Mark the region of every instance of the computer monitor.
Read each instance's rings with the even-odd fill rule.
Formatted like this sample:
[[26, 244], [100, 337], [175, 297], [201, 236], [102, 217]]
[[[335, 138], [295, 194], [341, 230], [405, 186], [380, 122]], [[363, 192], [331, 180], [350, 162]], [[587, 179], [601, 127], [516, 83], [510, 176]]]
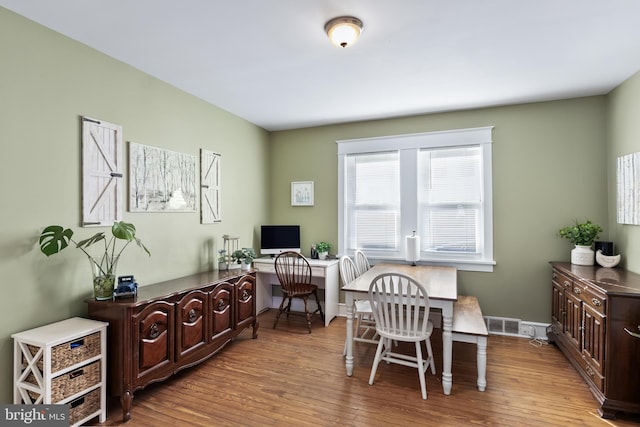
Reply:
[[276, 255], [286, 251], [292, 251], [301, 252], [300, 235], [300, 225], [261, 225], [261, 249], [260, 251], [262, 255]]

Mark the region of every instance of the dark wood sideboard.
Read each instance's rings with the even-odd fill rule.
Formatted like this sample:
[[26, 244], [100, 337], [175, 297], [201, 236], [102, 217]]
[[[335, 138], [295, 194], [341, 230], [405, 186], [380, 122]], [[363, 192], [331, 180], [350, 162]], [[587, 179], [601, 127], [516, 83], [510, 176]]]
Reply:
[[255, 272], [243, 272], [239, 270], [204, 272], [203, 273], [140, 287], [136, 298], [111, 301], [87, 301], [89, 318], [108, 322], [108, 366], [107, 383], [110, 396], [120, 397], [124, 420], [129, 420], [134, 392], [152, 383], [164, 380], [180, 370], [194, 365], [210, 357], [221, 349], [248, 326], [253, 326], [253, 339], [257, 337], [258, 322], [256, 317]]
[[586, 381], [592, 393], [600, 405], [599, 412], [603, 418], [615, 418], [618, 412], [640, 413], [640, 339], [633, 335], [640, 333], [640, 275], [617, 268], [607, 268], [595, 266], [579, 266], [564, 262], [552, 262], [552, 324], [548, 334], [549, 340], [556, 344]]

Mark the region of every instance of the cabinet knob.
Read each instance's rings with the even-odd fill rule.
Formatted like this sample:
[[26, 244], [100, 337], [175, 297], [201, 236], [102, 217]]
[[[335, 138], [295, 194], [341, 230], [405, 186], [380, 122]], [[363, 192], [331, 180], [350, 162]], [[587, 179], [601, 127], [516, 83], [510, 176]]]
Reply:
[[157, 338], [160, 334], [160, 331], [158, 326], [157, 323], [153, 323], [150, 329], [149, 336], [153, 339]]
[[249, 299], [250, 295], [250, 294], [245, 288], [242, 293], [242, 301], [245, 301]]
[[602, 303], [599, 299], [593, 298], [592, 297], [592, 301], [591, 299], [593, 305], [598, 307], [602, 305]]
[[196, 309], [191, 309], [188, 313], [188, 319], [191, 324], [197, 320], [197, 314], [195, 310]]
[[571, 285], [572, 284], [568, 281], [564, 281], [563, 284], [565, 287], [569, 288]]
[[217, 307], [219, 311], [221, 311], [225, 308], [226, 304], [225, 304], [224, 300], [220, 299], [218, 302]]
[[581, 294], [581, 289], [578, 287], [574, 287], [573, 291], [575, 292], [573, 293], [580, 294]]

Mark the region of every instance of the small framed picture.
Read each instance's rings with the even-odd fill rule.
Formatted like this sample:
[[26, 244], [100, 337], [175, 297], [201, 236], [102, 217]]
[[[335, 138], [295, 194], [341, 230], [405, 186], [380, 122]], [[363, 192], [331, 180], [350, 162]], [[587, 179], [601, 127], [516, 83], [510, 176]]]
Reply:
[[291, 182], [291, 206], [314, 206], [314, 181], [302, 181], [300, 182]]

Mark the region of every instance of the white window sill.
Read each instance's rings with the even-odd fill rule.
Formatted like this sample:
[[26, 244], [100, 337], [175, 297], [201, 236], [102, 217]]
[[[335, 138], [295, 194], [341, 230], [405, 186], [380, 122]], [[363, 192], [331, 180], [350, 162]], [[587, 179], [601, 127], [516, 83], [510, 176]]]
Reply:
[[[451, 266], [461, 271], [492, 272], [493, 272], [493, 268], [496, 263], [494, 260], [458, 260], [452, 259], [428, 260], [424, 259], [416, 262], [417, 265]], [[405, 259], [379, 258], [369, 258], [372, 265], [379, 262], [408, 263]]]

